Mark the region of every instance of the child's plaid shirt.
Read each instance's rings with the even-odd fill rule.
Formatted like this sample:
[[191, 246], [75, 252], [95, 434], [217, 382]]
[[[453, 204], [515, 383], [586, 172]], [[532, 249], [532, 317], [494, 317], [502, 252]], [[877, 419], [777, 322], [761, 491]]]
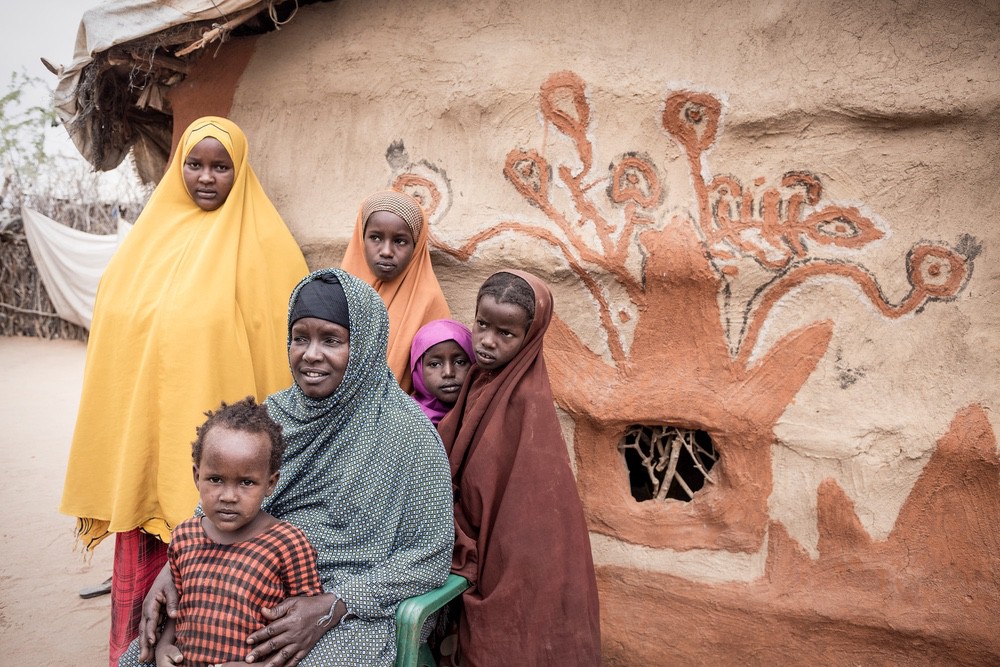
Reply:
[[199, 516], [183, 522], [173, 531], [168, 551], [169, 564], [179, 596], [178, 615], [176, 622], [176, 643], [184, 655], [184, 665], [210, 665], [230, 661], [242, 661], [248, 652], [247, 637], [266, 624], [260, 609], [274, 606], [290, 596], [319, 594], [323, 592], [317, 568], [316, 553], [301, 530], [286, 522], [279, 522], [263, 533], [246, 541], [230, 545], [217, 544], [205, 535]]

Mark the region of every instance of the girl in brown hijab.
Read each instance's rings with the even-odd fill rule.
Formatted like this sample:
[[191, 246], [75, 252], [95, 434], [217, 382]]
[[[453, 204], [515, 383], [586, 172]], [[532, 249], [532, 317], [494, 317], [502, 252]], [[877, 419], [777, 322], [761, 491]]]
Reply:
[[455, 497], [456, 541], [452, 571], [469, 579], [471, 586], [463, 595], [459, 623], [459, 661], [461, 665], [586, 666], [601, 664], [598, 598], [588, 532], [555, 409], [542, 352], [544, 334], [552, 316], [552, 296], [546, 285], [532, 274], [512, 270], [492, 275], [479, 290], [472, 340], [477, 364], [470, 372], [454, 408], [438, 427], [450, 459]]
[[404, 391], [410, 392], [412, 388], [409, 363], [410, 345], [417, 331], [431, 320], [450, 318], [450, 311], [434, 272], [428, 247], [428, 226], [425, 214], [417, 201], [405, 193], [388, 190], [373, 193], [361, 205], [354, 233], [347, 248], [340, 267], [371, 285], [383, 299], [389, 313], [390, 329], [387, 356], [390, 368]]

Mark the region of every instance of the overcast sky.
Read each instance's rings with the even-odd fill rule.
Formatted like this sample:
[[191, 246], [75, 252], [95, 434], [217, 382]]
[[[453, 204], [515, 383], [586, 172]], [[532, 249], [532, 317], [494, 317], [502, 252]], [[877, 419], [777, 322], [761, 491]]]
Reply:
[[[0, 10], [0, 90], [6, 91], [11, 72], [24, 70], [27, 74], [43, 80], [50, 89], [54, 89], [57, 79], [39, 61], [43, 56], [54, 65], [68, 66], [72, 61], [76, 37], [81, 18], [86, 10], [101, 3], [100, 0], [28, 0], [15, 2], [6, 0]], [[70, 156], [80, 156], [62, 126], [47, 132], [46, 143], [47, 151]], [[50, 100], [40, 91], [37, 98], [30, 101], [39, 104], [51, 104]], [[111, 178], [112, 187], [117, 188], [117, 179]]]
[[56, 65], [69, 65], [72, 59], [75, 40], [80, 21], [85, 10], [100, 3], [95, 0], [30, 0], [25, 2], [5, 2], [0, 14], [0, 70], [5, 84], [10, 72], [23, 68], [30, 74], [43, 79], [50, 87], [54, 87], [56, 79], [39, 63], [42, 56]]

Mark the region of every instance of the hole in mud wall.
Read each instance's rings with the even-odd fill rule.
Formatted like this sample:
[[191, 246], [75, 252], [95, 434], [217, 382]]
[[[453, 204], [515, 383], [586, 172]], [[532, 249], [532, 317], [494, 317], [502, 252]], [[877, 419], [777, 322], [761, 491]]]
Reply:
[[707, 432], [662, 425], [648, 425], [634, 424], [627, 428], [619, 446], [629, 473], [631, 492], [636, 501], [676, 499], [689, 502], [706, 483], [714, 483], [711, 471], [718, 459], [718, 454], [711, 438]]

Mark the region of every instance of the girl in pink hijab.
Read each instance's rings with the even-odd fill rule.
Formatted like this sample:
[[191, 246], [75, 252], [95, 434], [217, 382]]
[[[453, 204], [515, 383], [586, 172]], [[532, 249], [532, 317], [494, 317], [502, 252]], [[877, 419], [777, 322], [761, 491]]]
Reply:
[[413, 398], [435, 426], [453, 407], [474, 359], [470, 329], [459, 322], [448, 319], [440, 319], [429, 322], [418, 330], [411, 344], [410, 367], [413, 384]]

